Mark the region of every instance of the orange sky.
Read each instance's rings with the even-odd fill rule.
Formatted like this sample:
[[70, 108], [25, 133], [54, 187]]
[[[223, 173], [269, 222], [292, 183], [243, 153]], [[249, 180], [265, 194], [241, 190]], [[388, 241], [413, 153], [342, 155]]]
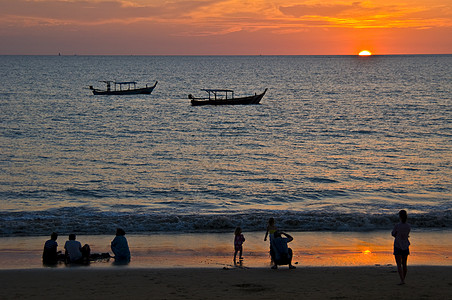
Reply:
[[437, 54], [452, 53], [452, 0], [372, 0], [368, 1], [328, 0], [0, 0], [0, 54], [71, 54], [180, 55], [324, 55], [356, 54], [365, 48], [376, 54]]

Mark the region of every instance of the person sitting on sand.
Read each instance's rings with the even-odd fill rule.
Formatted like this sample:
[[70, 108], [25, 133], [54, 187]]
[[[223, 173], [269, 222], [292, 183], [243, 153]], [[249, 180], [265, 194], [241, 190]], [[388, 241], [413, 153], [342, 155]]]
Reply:
[[[287, 244], [293, 240], [293, 237], [286, 233], [281, 231], [274, 231], [274, 237], [271, 241], [271, 249], [270, 253], [274, 264], [271, 269], [277, 269], [279, 265], [283, 265], [288, 264], [290, 269], [295, 269], [296, 267], [292, 265], [293, 252], [291, 248], [288, 248]], [[284, 239], [282, 235], [286, 236]]]
[[80, 242], [76, 241], [76, 235], [74, 234], [70, 234], [69, 236], [69, 240], [67, 241], [66, 242], [64, 247], [67, 260], [71, 263], [80, 263], [89, 262], [90, 251], [90, 247], [86, 244], [82, 247]]
[[129, 263], [131, 258], [130, 252], [127, 240], [125, 237], [125, 232], [122, 228], [117, 228], [116, 232], [116, 236], [111, 243], [111, 248], [115, 256], [115, 262], [125, 263]]
[[56, 241], [59, 235], [55, 232], [53, 232], [50, 237], [50, 239], [46, 241], [44, 246], [42, 258], [44, 264], [51, 265], [57, 264], [58, 258], [58, 252], [57, 250], [58, 244]]
[[400, 279], [400, 284], [405, 284], [405, 279], [407, 272], [407, 258], [410, 253], [409, 248], [410, 243], [408, 239], [411, 228], [410, 224], [406, 223], [407, 219], [407, 212], [404, 210], [400, 210], [399, 215], [400, 223], [396, 224], [392, 232], [392, 236], [395, 237], [394, 244], [394, 252], [393, 252], [397, 264], [398, 272]]
[[243, 249], [243, 242], [245, 242], [245, 240], [244, 236], [240, 227], [238, 227], [235, 229], [234, 248], [234, 263], [236, 263], [236, 258], [238, 251], [239, 253], [239, 259], [241, 260], [243, 259], [242, 255]]

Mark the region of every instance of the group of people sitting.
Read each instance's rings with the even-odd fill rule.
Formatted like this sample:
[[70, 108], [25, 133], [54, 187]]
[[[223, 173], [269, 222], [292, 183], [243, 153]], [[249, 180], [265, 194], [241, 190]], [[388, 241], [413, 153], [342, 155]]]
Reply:
[[[63, 262], [73, 264], [88, 264], [91, 260], [110, 258], [109, 253], [93, 254], [91, 252], [90, 246], [86, 243], [83, 247], [80, 242], [76, 240], [76, 234], [70, 234], [69, 237], [64, 246], [64, 254], [60, 251], [58, 251], [58, 244], [56, 241], [58, 237], [58, 233], [54, 232], [51, 235], [50, 239], [45, 242], [42, 258], [45, 265], [54, 265], [59, 262]], [[116, 235], [111, 244], [111, 249], [114, 254], [115, 263], [130, 263], [130, 252], [124, 230], [119, 227], [116, 231]]]

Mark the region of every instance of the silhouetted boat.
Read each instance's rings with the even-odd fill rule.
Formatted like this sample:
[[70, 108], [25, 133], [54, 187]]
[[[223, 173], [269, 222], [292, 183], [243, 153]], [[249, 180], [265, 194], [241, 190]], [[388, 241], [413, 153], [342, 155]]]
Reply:
[[[94, 95], [119, 95], [142, 94], [151, 94], [158, 82], [156, 81], [154, 85], [150, 87], [147, 86], [143, 88], [136, 88], [136, 82], [135, 81], [127, 82], [103, 81], [100, 81], [106, 83], [106, 90], [97, 89], [92, 86], [89, 87], [92, 91]], [[112, 84], [114, 84], [114, 89], [110, 89]]]
[[208, 93], [208, 97], [204, 98], [197, 98], [190, 94], [187, 98], [191, 99], [191, 103], [193, 106], [208, 105], [243, 105], [258, 104], [266, 93], [267, 89], [265, 89], [263, 93], [245, 97], [234, 98], [234, 91], [225, 89], [204, 89], [202, 90]]

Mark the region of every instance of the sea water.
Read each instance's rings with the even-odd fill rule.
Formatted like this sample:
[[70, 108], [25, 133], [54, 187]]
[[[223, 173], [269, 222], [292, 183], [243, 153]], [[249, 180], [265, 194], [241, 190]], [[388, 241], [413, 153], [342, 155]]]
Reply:
[[[245, 232], [265, 230], [268, 217], [275, 217], [278, 228], [291, 231], [364, 231], [391, 230], [400, 209], [406, 209], [414, 230], [448, 230], [452, 228], [451, 166], [452, 126], [452, 55], [397, 56], [350, 56], [0, 56], [0, 236], [42, 236], [54, 231], [64, 234], [72, 232], [85, 235], [114, 234], [115, 227], [122, 227], [130, 234], [231, 232], [240, 225]], [[187, 95], [203, 96], [202, 88], [234, 89], [236, 96], [253, 95], [269, 88], [260, 105], [192, 107]], [[88, 87], [104, 88], [100, 80], [138, 81], [137, 88], [159, 82], [152, 95], [94, 96]]]

